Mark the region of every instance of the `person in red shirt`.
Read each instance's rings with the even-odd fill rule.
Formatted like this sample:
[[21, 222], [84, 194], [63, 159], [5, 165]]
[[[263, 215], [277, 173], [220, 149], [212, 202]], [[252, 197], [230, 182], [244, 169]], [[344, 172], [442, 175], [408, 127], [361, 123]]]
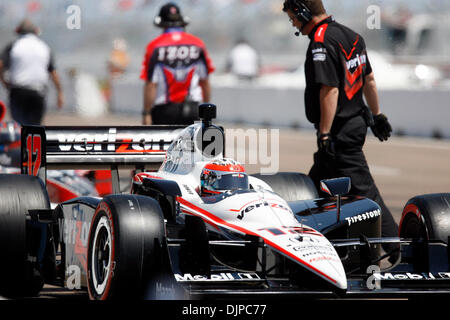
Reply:
[[209, 76], [215, 69], [203, 41], [194, 35], [185, 32], [185, 28], [189, 23], [186, 17], [182, 16], [179, 7], [173, 3], [168, 3], [161, 7], [159, 15], [154, 20], [155, 25], [163, 29], [163, 33], [150, 42], [147, 46], [140, 78], [145, 81], [144, 94], [143, 125], [156, 124], [191, 124], [198, 119], [198, 103], [210, 101], [211, 91], [209, 81]]

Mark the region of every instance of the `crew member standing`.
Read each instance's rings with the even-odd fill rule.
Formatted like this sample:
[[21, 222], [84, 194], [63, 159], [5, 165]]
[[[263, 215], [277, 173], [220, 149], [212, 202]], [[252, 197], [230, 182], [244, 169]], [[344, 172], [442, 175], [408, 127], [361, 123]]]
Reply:
[[163, 33], [147, 45], [141, 77], [145, 81], [144, 92], [143, 124], [191, 124], [198, 119], [198, 103], [210, 101], [210, 90], [209, 75], [215, 69], [209, 56], [205, 45], [201, 39], [184, 31], [189, 22], [181, 13], [179, 7], [173, 3], [168, 3], [161, 7], [159, 15], [154, 20], [155, 25], [163, 29]]
[[[0, 79], [5, 87], [9, 92], [11, 117], [21, 125], [40, 125], [42, 121], [45, 111], [45, 97], [47, 90], [49, 77], [52, 80], [57, 91], [57, 104], [58, 108], [62, 108], [64, 102], [64, 98], [58, 74], [55, 68], [52, 54], [50, 49], [46, 43], [38, 37], [39, 31], [37, 27], [33, 25], [30, 20], [26, 19], [15, 30], [20, 37], [5, 48], [0, 58]], [[7, 76], [5, 71], [8, 71]]]
[[[380, 112], [376, 82], [368, 57], [364, 40], [361, 36], [345, 26], [335, 21], [333, 17], [327, 14], [321, 0], [285, 0], [283, 10], [288, 16], [293, 26], [298, 29], [297, 36], [301, 34], [310, 38], [305, 64], [306, 87], [305, 92], [305, 109], [308, 120], [313, 123], [317, 131], [318, 150], [314, 155], [314, 162], [309, 174], [318, 188], [320, 180], [345, 176], [351, 178], [351, 194], [364, 196], [373, 200], [379, 204], [382, 210], [382, 237], [396, 237], [398, 227], [385, 204], [371, 175], [363, 150], [367, 132], [367, 127], [371, 126], [373, 132], [380, 141], [386, 141], [390, 136], [392, 129], [385, 115]], [[397, 245], [384, 245], [385, 251], [395, 251], [390, 260], [393, 264], [398, 258]], [[369, 107], [365, 107], [364, 96]]]

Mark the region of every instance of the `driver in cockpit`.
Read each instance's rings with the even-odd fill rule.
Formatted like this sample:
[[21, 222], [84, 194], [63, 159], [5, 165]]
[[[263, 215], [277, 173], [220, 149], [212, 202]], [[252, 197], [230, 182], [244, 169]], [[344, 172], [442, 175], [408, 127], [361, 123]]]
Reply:
[[223, 159], [211, 161], [203, 168], [200, 178], [201, 183], [200, 188], [200, 196], [205, 197], [217, 195], [229, 191], [249, 189], [248, 175], [247, 174], [244, 167], [238, 162], [232, 159], [224, 158]]

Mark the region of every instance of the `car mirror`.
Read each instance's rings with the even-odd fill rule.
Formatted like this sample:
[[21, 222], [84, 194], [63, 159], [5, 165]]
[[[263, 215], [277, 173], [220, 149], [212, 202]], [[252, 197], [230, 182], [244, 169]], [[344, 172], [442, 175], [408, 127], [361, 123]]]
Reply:
[[342, 178], [329, 179], [325, 180], [321, 180], [320, 186], [321, 190], [330, 195], [331, 196], [341, 196], [346, 194], [350, 191], [351, 183], [351, 179], [348, 177], [340, 177]]

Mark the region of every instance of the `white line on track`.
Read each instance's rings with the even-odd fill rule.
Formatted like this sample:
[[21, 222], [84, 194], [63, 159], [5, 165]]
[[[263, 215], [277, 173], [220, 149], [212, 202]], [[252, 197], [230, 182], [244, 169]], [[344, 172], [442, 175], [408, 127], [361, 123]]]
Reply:
[[446, 143], [442, 143], [436, 142], [432, 140], [426, 141], [422, 140], [414, 141], [416, 142], [410, 141], [401, 141], [395, 140], [391, 142], [389, 142], [390, 146], [394, 146], [398, 147], [409, 148], [431, 149], [438, 150], [450, 150], [450, 144]]
[[369, 165], [370, 170], [373, 175], [393, 176], [399, 176], [401, 173], [400, 169], [391, 167], [381, 166], [373, 165]]
[[[366, 145], [367, 147], [367, 143], [374, 143], [387, 146], [403, 147], [410, 148], [418, 148], [423, 149], [425, 148], [437, 150], [450, 150], [450, 140], [438, 140], [430, 138], [422, 137], [392, 137], [386, 142], [381, 143], [379, 140], [372, 135], [369, 134], [367, 138]], [[282, 132], [287, 133], [289, 138], [294, 139], [298, 139], [304, 141], [315, 141], [316, 137], [313, 132], [305, 131], [301, 131], [297, 132], [287, 130]]]

